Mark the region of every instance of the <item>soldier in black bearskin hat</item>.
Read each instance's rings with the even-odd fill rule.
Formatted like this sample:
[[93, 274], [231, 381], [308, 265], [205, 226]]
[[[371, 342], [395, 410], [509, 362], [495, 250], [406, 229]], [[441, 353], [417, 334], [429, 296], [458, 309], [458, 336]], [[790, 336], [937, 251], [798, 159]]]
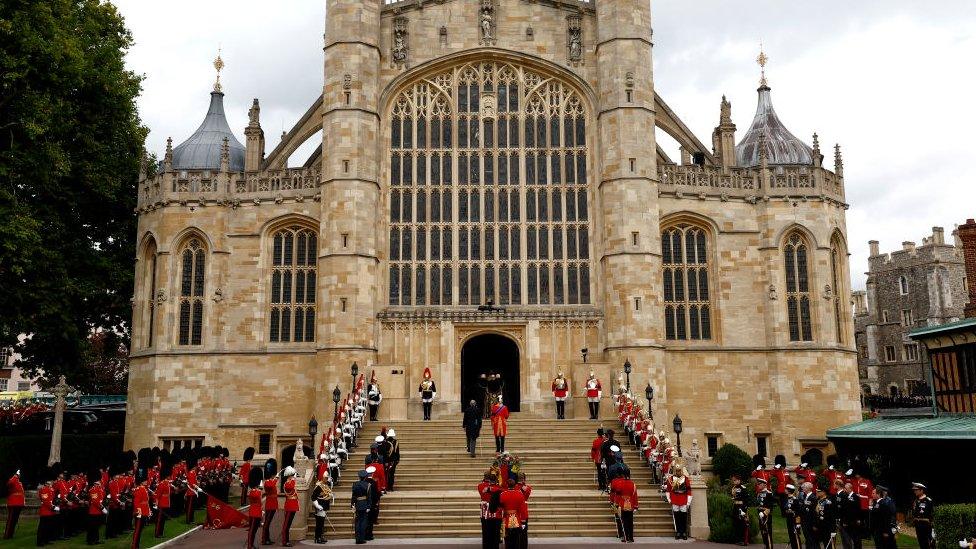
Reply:
[[248, 531], [245, 545], [245, 549], [255, 549], [257, 532], [261, 526], [262, 510], [262, 501], [263, 491], [262, 487], [263, 477], [263, 468], [248, 468], [246, 496], [248, 523]]
[[264, 468], [264, 480], [263, 484], [265, 499], [265, 509], [262, 532], [262, 544], [266, 545], [273, 543], [270, 535], [270, 525], [278, 509], [278, 495], [277, 462], [273, 457], [266, 461]]
[[250, 472], [252, 467], [251, 462], [253, 459], [255, 452], [255, 448], [249, 447], [245, 449], [243, 456], [243, 461], [238, 470], [238, 477], [241, 487], [241, 506], [245, 505], [247, 501], [247, 494], [250, 477]]
[[774, 461], [774, 467], [771, 473], [776, 482], [775, 490], [781, 514], [781, 516], [785, 516], [785, 512], [786, 502], [788, 497], [786, 487], [792, 480], [787, 471], [787, 464], [785, 456], [780, 454], [775, 456]]

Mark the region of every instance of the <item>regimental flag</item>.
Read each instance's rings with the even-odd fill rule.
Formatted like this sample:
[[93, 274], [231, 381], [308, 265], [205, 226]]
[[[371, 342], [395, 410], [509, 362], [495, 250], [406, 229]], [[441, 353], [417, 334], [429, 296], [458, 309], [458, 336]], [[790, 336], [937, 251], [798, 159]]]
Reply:
[[206, 517], [206, 521], [204, 525], [204, 529], [227, 529], [236, 527], [247, 528], [249, 520], [247, 516], [232, 505], [225, 502], [208, 494]]

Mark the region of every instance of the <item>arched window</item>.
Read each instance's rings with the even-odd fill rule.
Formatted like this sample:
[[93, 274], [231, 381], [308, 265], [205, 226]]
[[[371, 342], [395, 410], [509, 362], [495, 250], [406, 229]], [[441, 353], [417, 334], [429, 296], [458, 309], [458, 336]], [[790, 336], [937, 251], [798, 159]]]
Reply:
[[901, 295], [907, 295], [909, 292], [909, 286], [907, 276], [901, 275], [898, 280], [899, 286], [899, 291]]
[[144, 341], [146, 347], [152, 347], [154, 343], [155, 320], [156, 316], [157, 270], [157, 248], [155, 240], [150, 238], [145, 247], [143, 257], [143, 262], [144, 314], [143, 318], [144, 326]]
[[317, 261], [317, 233], [309, 228], [297, 225], [292, 225], [275, 231], [272, 236], [272, 260], [269, 338], [271, 342], [310, 342], [315, 340], [316, 283]]
[[786, 298], [790, 339], [792, 341], [812, 341], [811, 301], [809, 288], [808, 247], [806, 243], [798, 233], [793, 233], [787, 240], [784, 250], [784, 257], [786, 276]]
[[707, 236], [705, 229], [685, 223], [663, 229], [662, 234], [663, 282], [664, 295], [665, 333], [667, 340], [704, 340], [711, 339], [711, 317]]
[[179, 255], [181, 266], [180, 291], [179, 298], [179, 312], [178, 341], [179, 345], [198, 345], [202, 344], [206, 253], [204, 245], [200, 238], [193, 236], [185, 243]]
[[833, 312], [836, 342], [839, 344], [845, 344], [844, 331], [844, 302], [841, 297], [846, 293], [842, 287], [844, 279], [842, 275], [843, 271], [843, 254], [840, 241], [836, 238], [831, 241], [830, 258], [831, 280], [831, 286], [833, 294], [831, 304]]
[[389, 273], [389, 304], [402, 306], [502, 304], [529, 305], [587, 304], [591, 302], [586, 128], [583, 101], [577, 92], [561, 81], [524, 68], [494, 61], [458, 66], [411, 85], [394, 99], [391, 115]]

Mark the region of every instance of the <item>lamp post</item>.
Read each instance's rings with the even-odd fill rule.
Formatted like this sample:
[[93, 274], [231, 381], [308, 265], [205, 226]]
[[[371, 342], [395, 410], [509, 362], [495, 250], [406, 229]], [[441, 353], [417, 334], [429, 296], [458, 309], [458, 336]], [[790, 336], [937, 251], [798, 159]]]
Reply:
[[626, 375], [626, 383], [627, 393], [630, 394], [630, 374], [632, 370], [632, 366], [628, 358], [624, 364], [624, 371]]
[[653, 413], [652, 402], [654, 394], [654, 390], [649, 381], [645, 389], [645, 396], [647, 400], [648, 404], [649, 419], [653, 422]]
[[356, 380], [359, 370], [358, 363], [354, 362], [351, 367], [352, 385], [351, 389], [351, 393], [355, 393]]
[[583, 363], [587, 363], [588, 348], [582, 348], [581, 351], [582, 359]]
[[673, 429], [676, 435], [677, 446], [679, 457], [683, 456], [682, 455], [680, 440], [680, 435], [682, 431], [682, 421], [679, 415], [676, 415], [673, 421]]
[[[308, 432], [311, 441], [310, 445], [314, 453], [316, 446], [315, 444], [318, 427], [318, 423], [316, 419], [313, 415], [308, 424]], [[304, 452], [303, 448], [301, 451]]]
[[338, 404], [341, 398], [341, 390], [337, 384], [332, 394], [335, 407], [334, 416], [334, 421], [337, 421], [338, 417]]

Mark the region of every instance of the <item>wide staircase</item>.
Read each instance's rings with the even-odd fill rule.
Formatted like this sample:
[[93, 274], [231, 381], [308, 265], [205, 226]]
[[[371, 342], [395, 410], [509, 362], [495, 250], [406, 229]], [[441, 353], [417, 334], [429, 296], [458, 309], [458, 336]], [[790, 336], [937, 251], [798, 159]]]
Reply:
[[[476, 488], [494, 457], [494, 440], [487, 421], [479, 439], [476, 459], [465, 452], [465, 436], [458, 420], [402, 421], [385, 424], [395, 428], [401, 449], [401, 460], [396, 473], [395, 490], [382, 498], [380, 518], [373, 534], [379, 538], [442, 537], [480, 537], [480, 499]], [[531, 537], [615, 537], [616, 530], [606, 495], [599, 492], [595, 480], [595, 470], [588, 456], [598, 423], [593, 421], [539, 419], [512, 414], [505, 449], [520, 456], [527, 479], [533, 490], [529, 502], [529, 532]], [[674, 536], [674, 530], [669, 508], [658, 494], [658, 487], [650, 485], [651, 475], [648, 468], [636, 461], [636, 454], [629, 446], [624, 451], [640, 496], [640, 509], [635, 516], [635, 536]], [[366, 424], [358, 447], [343, 468], [342, 479], [336, 487], [335, 504], [328, 515], [337, 532], [327, 526], [328, 538], [353, 538], [353, 514], [350, 504], [351, 486], [380, 427], [377, 422]]]

